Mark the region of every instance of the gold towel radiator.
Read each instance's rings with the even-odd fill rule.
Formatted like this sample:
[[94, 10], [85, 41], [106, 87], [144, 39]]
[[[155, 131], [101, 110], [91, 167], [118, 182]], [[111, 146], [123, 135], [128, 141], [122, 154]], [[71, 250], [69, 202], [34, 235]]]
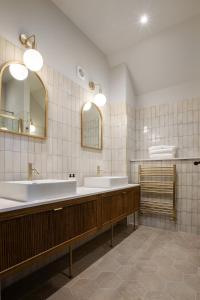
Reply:
[[141, 186], [141, 193], [140, 214], [159, 214], [169, 216], [172, 220], [176, 221], [176, 165], [163, 167], [148, 167], [139, 165], [139, 182]]

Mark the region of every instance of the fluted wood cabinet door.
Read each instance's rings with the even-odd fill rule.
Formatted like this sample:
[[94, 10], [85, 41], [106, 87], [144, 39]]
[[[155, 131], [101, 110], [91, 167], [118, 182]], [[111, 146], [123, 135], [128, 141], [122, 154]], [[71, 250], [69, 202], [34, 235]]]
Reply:
[[127, 204], [127, 213], [130, 214], [135, 212], [139, 210], [140, 202], [140, 187], [138, 186], [131, 189], [126, 192]]
[[132, 190], [129, 190], [125, 192], [124, 191], [125, 206], [126, 206], [125, 209], [126, 214], [128, 215], [133, 213], [135, 208], [135, 191], [131, 189]]
[[52, 211], [46, 211], [48, 212], [37, 213], [15, 218], [0, 222], [0, 271], [2, 271], [40, 253], [45, 251], [53, 246], [53, 238], [51, 230], [52, 218]]
[[93, 200], [82, 203], [78, 205], [74, 205], [66, 207], [60, 210], [54, 211], [53, 214], [51, 226], [51, 231], [53, 234], [53, 244], [54, 246], [79, 236], [86, 232], [98, 227], [98, 203], [97, 199]]
[[49, 210], [35, 213], [33, 212], [27, 215], [11, 217], [7, 220], [0, 220], [0, 272], [38, 255], [56, 247], [75, 238], [81, 237], [84, 234], [92, 230], [97, 230], [99, 221], [98, 197], [84, 200], [80, 203], [74, 203], [73, 205], [59, 206], [59, 204], [55, 207]]
[[139, 207], [140, 197], [140, 192], [139, 187], [133, 187], [133, 188], [117, 191], [118, 192], [108, 193], [102, 195], [102, 224], [103, 226], [108, 224], [113, 223], [118, 220], [122, 219], [131, 214], [137, 211], [138, 211]]
[[104, 194], [102, 197], [102, 216], [101, 221], [103, 226], [104, 225], [109, 224], [112, 218], [112, 204], [113, 200], [112, 198], [112, 194], [108, 193], [109, 194]]
[[103, 226], [107, 224], [111, 223], [118, 219], [122, 218], [126, 216], [126, 204], [125, 193], [121, 191], [119, 191], [117, 192], [104, 194], [102, 197], [102, 224]]
[[138, 211], [140, 207], [140, 187], [138, 186], [134, 188], [134, 211]]

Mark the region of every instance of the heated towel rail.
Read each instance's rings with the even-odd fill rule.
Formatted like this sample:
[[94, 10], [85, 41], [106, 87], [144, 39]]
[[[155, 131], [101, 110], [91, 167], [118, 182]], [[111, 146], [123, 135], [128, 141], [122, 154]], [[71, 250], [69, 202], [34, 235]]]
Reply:
[[139, 180], [141, 187], [141, 195], [140, 214], [158, 214], [167, 216], [171, 219], [175, 221], [176, 219], [176, 165], [163, 167], [148, 167], [139, 165]]

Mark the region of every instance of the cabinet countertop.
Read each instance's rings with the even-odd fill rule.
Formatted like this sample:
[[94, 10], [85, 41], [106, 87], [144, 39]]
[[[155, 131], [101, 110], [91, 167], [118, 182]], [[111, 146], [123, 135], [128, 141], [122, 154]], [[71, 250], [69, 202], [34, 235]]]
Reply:
[[80, 198], [84, 196], [96, 195], [104, 193], [109, 192], [115, 191], [128, 188], [139, 186], [139, 184], [127, 184], [129, 185], [115, 187], [111, 188], [95, 188], [81, 187], [77, 187], [77, 192], [74, 194], [69, 194], [64, 198], [45, 200], [26, 202], [11, 200], [3, 198], [0, 198], [0, 213], [17, 210], [32, 207], [38, 206], [43, 204], [47, 204], [59, 202], [63, 200], [66, 200]]

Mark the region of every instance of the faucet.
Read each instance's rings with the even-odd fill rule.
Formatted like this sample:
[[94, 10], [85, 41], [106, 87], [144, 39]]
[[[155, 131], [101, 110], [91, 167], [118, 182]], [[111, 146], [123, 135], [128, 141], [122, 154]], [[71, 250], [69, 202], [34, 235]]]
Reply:
[[36, 168], [34, 168], [32, 167], [32, 163], [28, 163], [28, 180], [31, 181], [32, 181], [33, 177], [33, 173], [37, 173], [35, 174], [39, 175], [39, 173]]
[[101, 174], [101, 169], [99, 165], [97, 165], [97, 176], [100, 176]]

